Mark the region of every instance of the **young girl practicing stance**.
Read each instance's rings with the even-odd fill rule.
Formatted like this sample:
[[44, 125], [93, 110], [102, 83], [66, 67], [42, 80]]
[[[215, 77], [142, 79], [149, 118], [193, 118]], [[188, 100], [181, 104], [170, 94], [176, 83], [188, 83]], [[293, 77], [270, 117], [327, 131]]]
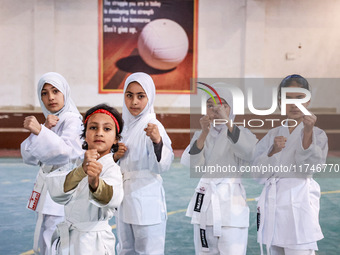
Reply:
[[[324, 237], [319, 224], [319, 210], [320, 188], [317, 182], [313, 180], [312, 173], [307, 168], [300, 169], [308, 163], [309, 167], [325, 163], [328, 150], [328, 141], [325, 132], [315, 126], [316, 115], [305, 115], [295, 104], [287, 104], [286, 108], [287, 118], [285, 125], [272, 129], [258, 144], [256, 149], [254, 165], [285, 166], [292, 167], [290, 173], [270, 173], [269, 178], [259, 179], [265, 184], [258, 202], [258, 241], [261, 246], [262, 255], [262, 243], [267, 245], [267, 254], [276, 255], [313, 255], [318, 248], [316, 242]], [[301, 88], [311, 91], [306, 79], [299, 75], [291, 75], [283, 79], [279, 87], [278, 98], [280, 102], [283, 88]], [[303, 92], [287, 92], [287, 99], [301, 99], [306, 96]], [[310, 101], [303, 104], [306, 108]]]
[[70, 88], [64, 77], [57, 73], [51, 72], [43, 75], [39, 80], [37, 90], [42, 110], [46, 120], [44, 125], [39, 124], [37, 120], [34, 116], [29, 116], [24, 119], [24, 128], [31, 132], [30, 136], [21, 144], [21, 153], [24, 163], [32, 165], [39, 165], [40, 169], [37, 176], [32, 195], [28, 203], [28, 208], [37, 211], [38, 215], [34, 237], [34, 243], [33, 248], [35, 253], [46, 254], [50, 254], [51, 238], [57, 224], [63, 220], [64, 212], [64, 207], [52, 201], [48, 192], [45, 180], [46, 175], [50, 172], [68, 163], [73, 163], [83, 155], [80, 136], [82, 127], [82, 117], [70, 97]]
[[[59, 224], [53, 238], [56, 250], [56, 254], [69, 254], [73, 255], [80, 254], [115, 254], [115, 238], [111, 228], [108, 222], [113, 216], [115, 210], [121, 203], [123, 196], [123, 189], [122, 178], [119, 166], [114, 162], [112, 152], [118, 148], [117, 144], [123, 127], [121, 116], [115, 109], [104, 104], [93, 107], [86, 112], [82, 137], [85, 137], [84, 148], [86, 150], [83, 163], [70, 172], [66, 167], [54, 172], [47, 176], [47, 181], [52, 199], [57, 202], [65, 205], [65, 221]], [[58, 235], [60, 238], [56, 239]]]
[[[237, 178], [228, 178], [228, 172], [223, 176], [219, 175], [217, 176], [205, 174], [198, 184], [194, 195], [191, 200], [187, 210], [187, 216], [192, 217], [192, 224], [194, 224], [194, 233], [195, 255], [205, 254], [246, 255], [249, 221], [249, 209], [246, 203], [246, 194], [242, 184], [240, 176]], [[232, 111], [233, 101], [232, 96], [227, 88], [223, 88], [223, 83], [217, 83], [212, 86], [218, 93], [221, 99], [221, 104], [216, 96], [217, 106], [211, 97], [207, 102], [207, 114], [200, 119], [201, 131], [195, 132], [190, 144], [184, 152], [181, 159], [181, 163], [190, 167], [201, 166], [206, 167], [219, 165], [221, 167], [236, 166], [238, 170], [241, 164], [246, 164], [252, 158], [257, 140], [255, 136], [248, 130], [230, 123], [234, 120], [233, 109]], [[213, 127], [213, 119], [219, 119], [228, 120], [227, 124], [224, 123]]]
[[123, 119], [125, 124], [123, 132], [123, 142], [120, 146], [119, 152], [115, 154], [115, 160], [119, 160], [120, 166], [123, 174], [124, 184], [124, 198], [122, 203], [118, 210], [117, 229], [118, 245], [117, 250], [118, 254], [164, 254], [164, 250], [166, 223], [167, 215], [164, 192], [160, 173], [169, 169], [173, 159], [173, 154], [171, 146], [171, 142], [163, 126], [156, 118], [154, 111], [155, 86], [151, 77], [144, 73], [134, 73], [125, 80], [124, 90]]

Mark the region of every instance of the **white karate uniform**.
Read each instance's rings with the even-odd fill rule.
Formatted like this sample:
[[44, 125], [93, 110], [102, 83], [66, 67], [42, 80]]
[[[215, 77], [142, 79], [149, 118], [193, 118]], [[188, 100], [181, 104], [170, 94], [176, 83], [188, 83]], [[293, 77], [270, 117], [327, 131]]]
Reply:
[[[216, 176], [206, 173], [200, 180], [197, 186], [194, 194], [189, 204], [186, 215], [192, 218], [191, 222], [194, 226], [195, 254], [222, 254], [245, 255], [246, 253], [249, 222], [249, 208], [246, 202], [246, 193], [241, 181], [241, 173], [228, 178], [228, 173], [221, 177], [221, 175]], [[197, 154], [191, 154], [189, 153], [194, 143], [199, 137], [202, 131], [195, 132], [190, 144], [183, 153], [181, 159], [182, 164], [195, 169], [195, 166], [235, 166], [238, 170], [241, 165], [248, 164], [252, 158], [257, 140], [256, 136], [247, 129], [242, 127], [234, 127], [240, 131], [236, 143], [229, 136], [226, 124], [214, 127], [211, 125], [202, 150]], [[223, 88], [223, 84], [216, 83], [212, 85], [218, 93], [229, 105], [231, 109], [229, 119], [233, 120], [234, 116], [232, 110], [232, 97], [229, 91]]]
[[[258, 233], [258, 241], [261, 246], [261, 254], [263, 254], [262, 248], [262, 244], [267, 244], [267, 254], [270, 246], [275, 246], [295, 250], [305, 251], [318, 249], [316, 241], [321, 240], [323, 236], [319, 223], [319, 210], [320, 188], [317, 182], [312, 178], [313, 172], [305, 172], [305, 167], [300, 174], [300, 167], [308, 163], [311, 170], [311, 165], [325, 164], [328, 150], [328, 140], [324, 131], [316, 127], [313, 128], [312, 144], [306, 150], [302, 148], [303, 131], [304, 123], [300, 123], [290, 135], [288, 127], [281, 126], [270, 130], [266, 136], [259, 142], [256, 149], [254, 165], [280, 166], [281, 165], [287, 166], [291, 169], [291, 173], [280, 173], [270, 174], [264, 178], [259, 180], [265, 185], [258, 202], [258, 211], [260, 214], [260, 221]], [[277, 153], [270, 157], [268, 155], [272, 148], [274, 140], [276, 136], [283, 136], [287, 138], [285, 146], [281, 152]], [[294, 173], [294, 165], [297, 171]]]
[[[124, 182], [124, 198], [122, 203], [118, 210], [117, 225], [117, 231], [118, 243], [117, 250], [118, 254], [164, 254], [165, 234], [167, 214], [165, 196], [160, 173], [167, 171], [170, 167], [173, 160], [173, 152], [171, 146], [171, 142], [163, 126], [156, 118], [153, 105], [155, 94], [155, 87], [151, 77], [144, 73], [134, 73], [126, 79], [124, 89], [124, 94], [127, 87], [131, 82], [136, 81], [142, 86], [148, 97], [148, 102], [143, 111], [136, 117], [131, 114], [124, 103], [122, 116], [124, 121], [124, 126], [122, 134], [122, 141], [128, 148], [124, 156], [119, 160]], [[158, 162], [154, 150], [154, 146], [152, 140], [146, 134], [144, 130], [148, 123], [157, 124], [163, 143], [160, 162]]]
[[[195, 248], [196, 254], [246, 254], [249, 220], [249, 208], [246, 202], [246, 193], [241, 182], [241, 178], [215, 178], [209, 177], [207, 173], [200, 181], [190, 202], [187, 211], [187, 216], [192, 218], [191, 223], [200, 227], [194, 227], [195, 235]], [[182, 164], [193, 167], [198, 165], [213, 166], [217, 164], [221, 166], [239, 166], [245, 164], [252, 158], [257, 140], [255, 136], [247, 129], [240, 127], [240, 133], [238, 141], [234, 144], [228, 136], [227, 127], [223, 128], [215, 138], [211, 128], [201, 152], [195, 155], [190, 155], [189, 152], [193, 144], [199, 137], [201, 131], [195, 133], [191, 143], [184, 152], [181, 159]], [[202, 247], [201, 240], [199, 233], [200, 229], [206, 229], [205, 233], [208, 247]], [[203, 194], [203, 202], [199, 211], [196, 207], [199, 194]], [[238, 241], [234, 244], [230, 241], [233, 236], [239, 236]]]
[[72, 255], [83, 254], [111, 254], [115, 254], [115, 237], [110, 226], [108, 221], [113, 217], [115, 210], [119, 205], [123, 198], [123, 192], [122, 177], [119, 166], [114, 162], [112, 152], [97, 160], [104, 166], [99, 177], [107, 184], [113, 187], [113, 196], [108, 204], [103, 204], [95, 198], [90, 190], [87, 176], [83, 178], [75, 188], [65, 193], [64, 188], [65, 179], [70, 169], [63, 168], [50, 174], [46, 178], [51, 196], [53, 200], [61, 204], [65, 205], [65, 221], [59, 224], [56, 231], [60, 237], [60, 242], [58, 242], [56, 254], [68, 254]]
[[[32, 134], [25, 140], [21, 143], [21, 153], [24, 163], [32, 165], [39, 165], [40, 169], [37, 175], [33, 191], [41, 194], [37, 203], [36, 208], [38, 215], [34, 238], [33, 250], [38, 254], [40, 249], [40, 254], [49, 254], [51, 238], [57, 224], [63, 220], [64, 212], [63, 206], [56, 203], [50, 198], [45, 181], [46, 175], [50, 172], [65, 164], [74, 163], [83, 156], [82, 143], [80, 137], [82, 130], [82, 117], [70, 97], [70, 87], [64, 78], [60, 75], [56, 73], [47, 73], [40, 78], [38, 85], [38, 95], [45, 118], [52, 113], [47, 110], [41, 99], [41, 91], [45, 83], [48, 83], [59, 89], [64, 94], [64, 107], [58, 112], [52, 114], [58, 116], [59, 120], [56, 126], [49, 129], [42, 125], [39, 135]], [[36, 202], [32, 197], [27, 206], [30, 207]]]

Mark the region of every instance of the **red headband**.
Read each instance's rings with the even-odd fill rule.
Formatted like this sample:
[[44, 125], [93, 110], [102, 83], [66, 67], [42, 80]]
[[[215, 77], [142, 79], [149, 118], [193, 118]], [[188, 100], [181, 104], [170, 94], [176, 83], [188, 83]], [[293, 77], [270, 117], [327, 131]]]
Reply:
[[103, 113], [108, 115], [112, 118], [116, 125], [117, 129], [117, 133], [119, 133], [120, 130], [117, 119], [108, 111], [104, 109], [99, 109], [95, 111], [89, 115], [87, 117], [84, 122], [85, 125], [86, 123], [91, 116], [97, 113]]

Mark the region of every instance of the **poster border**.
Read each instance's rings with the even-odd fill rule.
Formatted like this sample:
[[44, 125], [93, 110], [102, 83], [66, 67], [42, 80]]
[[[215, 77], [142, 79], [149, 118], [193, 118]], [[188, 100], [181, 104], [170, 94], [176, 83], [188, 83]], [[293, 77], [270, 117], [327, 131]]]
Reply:
[[[103, 86], [103, 35], [103, 0], [98, 0], [98, 94], [106, 94], [123, 93], [123, 89], [104, 89]], [[194, 10], [193, 17], [194, 15], [193, 28], [193, 63], [192, 78], [197, 78], [197, 67], [198, 37], [198, 0], [193, 0], [194, 6]], [[159, 90], [155, 92], [158, 94], [189, 94], [196, 90], [190, 89], [188, 90]]]

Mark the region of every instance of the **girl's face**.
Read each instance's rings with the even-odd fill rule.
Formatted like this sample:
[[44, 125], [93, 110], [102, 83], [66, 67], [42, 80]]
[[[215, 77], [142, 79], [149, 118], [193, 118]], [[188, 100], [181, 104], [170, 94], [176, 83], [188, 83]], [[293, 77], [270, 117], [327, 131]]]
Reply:
[[136, 82], [133, 82], [128, 85], [124, 97], [125, 103], [130, 113], [134, 116], [138, 116], [144, 109], [148, 102], [148, 99], [146, 94], [144, 90], [140, 84]]
[[[300, 122], [302, 119], [304, 115], [298, 107], [294, 104], [287, 104], [286, 106], [286, 110], [287, 118], [296, 120], [296, 121]], [[287, 93], [286, 95], [287, 99], [301, 99], [305, 97], [306, 95], [303, 93]], [[300, 86], [294, 82], [288, 87], [300, 87], [298, 88], [302, 87]], [[308, 102], [301, 104], [306, 108], [309, 106], [310, 102], [309, 100]]]
[[222, 107], [221, 105], [218, 98], [216, 96], [215, 99], [217, 103], [217, 106], [214, 102], [212, 98], [208, 99], [207, 102], [207, 115], [209, 116], [210, 120], [217, 119], [229, 119], [230, 111], [230, 107], [227, 103], [222, 97], [221, 99], [222, 103]]
[[85, 136], [85, 140], [88, 145], [88, 149], [97, 149], [97, 151], [101, 157], [109, 153], [113, 144], [115, 144], [118, 142], [116, 138], [116, 127], [114, 122], [112, 118], [108, 115], [104, 113], [96, 113], [89, 118], [87, 124]]
[[51, 112], [51, 113], [55, 113], [62, 109], [64, 105], [64, 95], [56, 88], [50, 84], [46, 83], [43, 87], [41, 91], [41, 99], [43, 102], [47, 110]]

